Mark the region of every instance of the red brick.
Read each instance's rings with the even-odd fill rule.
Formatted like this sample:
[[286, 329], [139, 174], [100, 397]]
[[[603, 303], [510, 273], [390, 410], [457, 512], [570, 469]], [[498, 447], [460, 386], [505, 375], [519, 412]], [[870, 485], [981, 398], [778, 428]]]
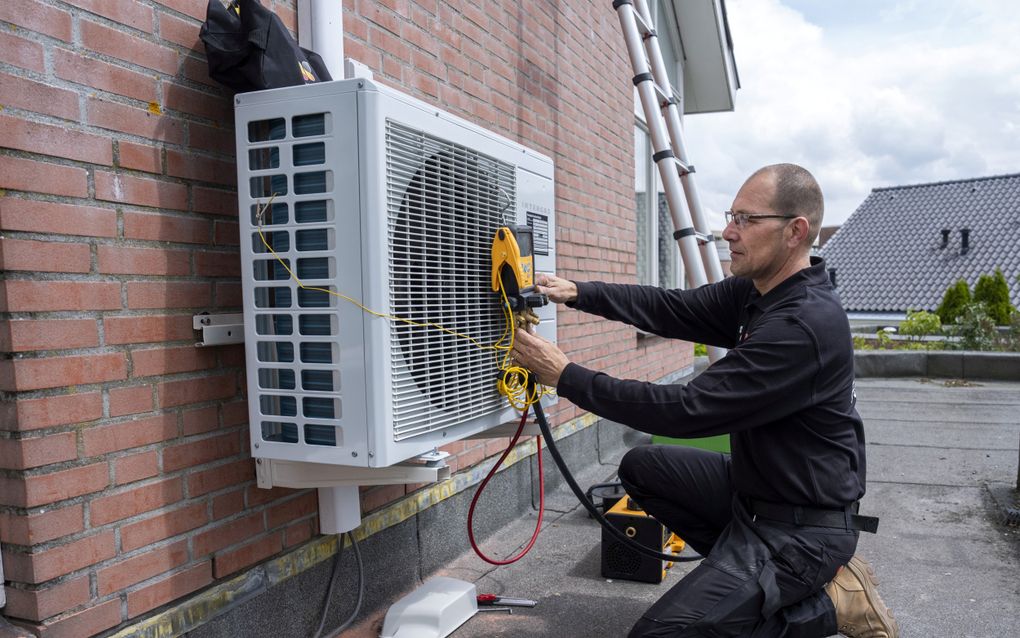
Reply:
[[153, 389], [151, 385], [143, 385], [134, 387], [114, 388], [109, 390], [110, 416], [116, 417], [152, 411], [153, 407]]
[[[185, 79], [198, 83], [213, 87], [219, 87], [219, 84], [209, 76], [208, 65], [204, 57], [200, 58], [186, 53], [182, 58], [182, 74]], [[198, 147], [194, 142], [192, 137], [192, 145]]]
[[194, 333], [191, 316], [169, 316], [108, 317], [104, 321], [105, 339], [107, 344], [126, 344], [170, 341], [194, 338]]
[[125, 589], [129, 586], [173, 569], [186, 563], [188, 559], [187, 539], [158, 548], [150, 548], [143, 553], [116, 563], [108, 567], [97, 570], [97, 586], [100, 597]]
[[211, 287], [210, 283], [188, 282], [131, 282], [127, 284], [128, 307], [133, 309], [138, 308], [204, 308], [211, 304]]
[[46, 589], [30, 590], [6, 587], [7, 602], [4, 612], [7, 616], [39, 621], [56, 615], [62, 612], [85, 604], [91, 599], [89, 587], [89, 578], [85, 576], [64, 581]]
[[163, 604], [184, 596], [212, 583], [211, 562], [206, 561], [148, 586], [128, 593], [127, 597], [128, 613], [130, 618], [155, 608]]
[[90, 12], [103, 16], [121, 24], [143, 31], [151, 33], [153, 29], [153, 9], [133, 0], [65, 0], [70, 4], [77, 6]]
[[108, 310], [121, 308], [121, 284], [113, 282], [51, 281], [8, 280], [3, 282], [6, 294], [7, 310], [11, 312], [24, 312], [70, 310], [80, 311], [93, 310]]
[[65, 10], [31, 0], [20, 0], [20, 1], [0, 3], [0, 20], [7, 21], [31, 31], [36, 31], [66, 41], [71, 41], [71, 15]]
[[216, 277], [231, 277], [236, 278], [240, 276], [240, 270], [241, 260], [236, 252], [226, 252], [196, 251], [195, 256], [196, 274], [203, 276]]
[[0, 478], [0, 499], [5, 504], [29, 508], [49, 504], [102, 490], [109, 485], [108, 469], [106, 464], [93, 464], [45, 474], [32, 475], [20, 478]]
[[249, 508], [254, 508], [269, 503], [298, 495], [303, 490], [281, 487], [276, 487], [269, 489], [265, 489], [261, 488], [256, 485], [250, 485], [245, 489], [246, 497], [246, 503]]
[[149, 511], [171, 505], [181, 500], [183, 496], [183, 481], [178, 477], [134, 488], [114, 495], [97, 498], [92, 501], [90, 509], [90, 524], [94, 527], [137, 515]]
[[197, 497], [233, 485], [238, 485], [255, 479], [254, 462], [250, 459], [242, 459], [242, 460], [229, 463], [207, 470], [194, 472], [188, 475], [188, 492], [191, 497]]
[[97, 52], [170, 75], [176, 75], [180, 57], [176, 50], [88, 20], [80, 20], [82, 42], [85, 47]]
[[164, 408], [232, 397], [236, 392], [236, 377], [232, 374], [208, 377], [160, 383], [158, 387], [160, 406]]
[[189, 505], [173, 510], [162, 512], [155, 516], [137, 522], [121, 525], [121, 543], [123, 551], [127, 552], [186, 532], [202, 526], [208, 522], [207, 504], [203, 502]]
[[163, 452], [163, 472], [171, 472], [185, 468], [204, 464], [213, 461], [237, 455], [240, 451], [239, 437], [235, 432], [219, 436], [203, 439], [165, 448]]
[[154, 207], [187, 210], [187, 187], [183, 184], [102, 171], [95, 172], [96, 199]]
[[106, 274], [150, 275], [186, 275], [190, 273], [190, 265], [187, 251], [141, 248], [130, 248], [115, 246], [100, 246], [97, 251], [99, 272]]
[[201, 0], [157, 0], [157, 2], [178, 12], [200, 20], [204, 20], [206, 13], [206, 3]]
[[167, 171], [169, 175], [195, 181], [212, 182], [227, 185], [232, 185], [236, 183], [236, 163], [232, 160], [221, 160], [188, 153], [187, 154], [172, 150], [167, 150]]
[[203, 433], [213, 431], [219, 428], [219, 410], [218, 406], [207, 406], [207, 407], [191, 410], [184, 411], [183, 416], [183, 432], [185, 436]]
[[257, 512], [216, 526], [194, 535], [192, 545], [195, 557], [199, 558], [252, 538], [264, 531], [263, 516], [261, 512]]
[[216, 366], [215, 352], [207, 348], [197, 348], [192, 345], [179, 348], [165, 348], [142, 350], [136, 350], [131, 353], [133, 365], [133, 376], [138, 377], [168, 374], [193, 371], [212, 368]]
[[6, 32], [0, 32], [0, 50], [5, 51], [5, 61], [19, 67], [41, 73], [45, 72], [45, 63], [43, 49], [41, 45], [35, 42], [21, 38]]
[[290, 547], [304, 542], [308, 540], [317, 533], [317, 528], [316, 519], [296, 523], [284, 529], [284, 547]]
[[18, 391], [22, 391], [96, 383], [126, 378], [126, 361], [123, 353], [110, 353], [85, 356], [70, 356], [15, 360], [7, 363], [12, 365], [11, 383], [3, 389]]
[[174, 242], [183, 242], [208, 244], [210, 239], [210, 222], [204, 219], [158, 214], [152, 214], [128, 212], [124, 214], [124, 238]]
[[213, 520], [219, 520], [237, 514], [245, 509], [244, 495], [245, 489], [239, 489], [213, 498], [212, 503]]
[[118, 486], [159, 475], [158, 452], [152, 450], [113, 460], [115, 479], [114, 484]]
[[89, 123], [100, 128], [119, 131], [171, 144], [182, 144], [184, 138], [182, 121], [162, 114], [157, 105], [150, 110], [133, 107], [89, 96], [86, 101]]
[[131, 70], [122, 66], [103, 61], [93, 57], [62, 49], [55, 49], [54, 54], [55, 72], [57, 77], [101, 90], [147, 102], [156, 102], [159, 96], [156, 77], [152, 74], [146, 74]]
[[4, 139], [5, 146], [26, 151], [98, 164], [112, 165], [112, 142], [107, 138], [37, 122], [33, 122], [10, 116], [0, 115], [0, 134]]
[[362, 511], [367, 512], [375, 510], [396, 500], [405, 496], [406, 490], [405, 485], [383, 485], [369, 488], [360, 494], [360, 499]]
[[84, 456], [89, 457], [103, 455], [111, 452], [138, 447], [174, 438], [178, 435], [177, 415], [172, 413], [132, 420], [116, 424], [95, 426], [84, 429], [82, 433]]
[[214, 559], [214, 574], [216, 578], [221, 578], [261, 561], [283, 550], [283, 535], [280, 531], [232, 550], [216, 555]]
[[85, 169], [8, 156], [0, 156], [0, 187], [15, 190], [44, 193], [74, 197], [86, 197], [88, 193], [87, 182], [87, 173]]
[[235, 139], [233, 127], [203, 125], [196, 122], [189, 122], [189, 141], [191, 148], [208, 151], [231, 158], [235, 157]]
[[115, 237], [117, 233], [116, 210], [82, 205], [71, 205], [52, 202], [5, 197], [0, 199], [0, 229], [54, 234], [79, 235], [102, 237]]
[[199, 43], [200, 21], [182, 19], [164, 12], [159, 12], [159, 27], [160, 37], [190, 49], [198, 48]]
[[0, 439], [0, 468], [20, 470], [43, 466], [70, 460], [77, 458], [76, 434], [72, 431], [47, 436], [19, 439]]
[[0, 268], [10, 271], [15, 270], [46, 272], [58, 272], [87, 273], [91, 268], [91, 249], [88, 244], [80, 243], [50, 242], [0, 238]]
[[78, 533], [84, 530], [83, 506], [78, 504], [58, 509], [47, 509], [35, 514], [22, 515], [6, 512], [0, 513], [0, 537], [6, 543], [29, 546], [43, 543], [58, 538]]
[[41, 638], [78, 638], [97, 635], [121, 622], [121, 601], [118, 597], [113, 599], [63, 617], [58, 620], [42, 625], [39, 629]]
[[[164, 99], [163, 103], [168, 110], [180, 111], [212, 120], [225, 125], [233, 121], [233, 108], [229, 95], [207, 93], [164, 81], [163, 86]], [[205, 181], [221, 181], [220, 179], [210, 180], [218, 174], [202, 176]], [[236, 167], [233, 174], [236, 179]], [[231, 175], [229, 169], [226, 174]]]
[[91, 421], [102, 417], [102, 398], [99, 392], [94, 393], [61, 395], [36, 399], [19, 399], [5, 404], [5, 411], [0, 422], [0, 428], [13, 431], [27, 431], [64, 424]]
[[157, 174], [162, 172], [162, 150], [158, 147], [146, 145], [120, 140], [118, 144], [119, 151], [119, 166]]
[[318, 510], [318, 503], [316, 491], [311, 491], [278, 505], [270, 507], [267, 511], [268, 529], [272, 529], [310, 515], [316, 514]]
[[214, 304], [216, 308], [229, 308], [240, 307], [242, 304], [242, 286], [238, 283], [216, 283], [215, 288], [215, 302]]
[[8, 580], [34, 584], [41, 583], [95, 564], [113, 557], [116, 553], [114, 532], [106, 531], [40, 552], [27, 554], [4, 551], [3, 557], [5, 576]]
[[193, 191], [193, 204], [195, 212], [201, 212], [220, 215], [224, 215], [236, 218], [238, 213], [237, 192], [194, 186]]
[[8, 344], [12, 352], [18, 352], [38, 350], [53, 350], [84, 347], [93, 347], [98, 345], [98, 331], [95, 321], [91, 319], [83, 320], [71, 319], [67, 320], [15, 320], [7, 322], [10, 338]]
[[[48, 85], [24, 78], [0, 72], [0, 103], [7, 108], [14, 107], [76, 121], [81, 117], [78, 94], [73, 91]], [[11, 3], [0, 3], [0, 7], [8, 7]]]
[[231, 222], [222, 222], [218, 221], [215, 223], [214, 238], [214, 244], [220, 246], [239, 246], [239, 225]]

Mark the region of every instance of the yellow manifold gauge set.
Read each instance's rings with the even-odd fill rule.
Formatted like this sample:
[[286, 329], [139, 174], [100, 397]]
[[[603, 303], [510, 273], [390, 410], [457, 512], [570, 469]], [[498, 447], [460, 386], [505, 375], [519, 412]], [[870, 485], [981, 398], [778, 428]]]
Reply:
[[534, 284], [533, 229], [525, 225], [500, 227], [495, 234], [492, 246], [492, 291], [499, 291], [501, 286], [506, 295], [509, 306], [514, 315], [518, 327], [523, 327], [527, 324], [536, 325], [540, 322], [533, 309], [546, 305], [548, 301], [546, 295], [536, 292]]

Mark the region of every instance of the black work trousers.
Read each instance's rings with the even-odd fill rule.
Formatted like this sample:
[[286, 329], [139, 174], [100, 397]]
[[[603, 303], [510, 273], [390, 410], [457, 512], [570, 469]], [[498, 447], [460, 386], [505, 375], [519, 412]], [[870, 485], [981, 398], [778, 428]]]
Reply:
[[732, 487], [729, 455], [686, 447], [652, 445], [631, 449], [620, 463], [619, 476], [629, 496], [650, 514], [682, 538], [705, 559], [647, 610], [630, 632], [630, 638], [746, 637], [765, 638], [822, 638], [837, 633], [834, 605], [822, 588], [853, 555], [859, 533], [852, 530], [792, 525], [751, 516], [747, 502]]

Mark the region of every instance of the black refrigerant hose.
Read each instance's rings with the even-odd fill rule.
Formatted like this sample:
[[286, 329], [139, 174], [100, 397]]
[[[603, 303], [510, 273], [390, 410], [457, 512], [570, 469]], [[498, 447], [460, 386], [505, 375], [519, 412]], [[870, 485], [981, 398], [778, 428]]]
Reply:
[[[650, 558], [672, 562], [689, 562], [703, 559], [701, 555], [683, 556], [663, 553], [649, 548], [636, 542], [611, 524], [588, 499], [570, 472], [557, 448], [549, 425], [540, 402], [536, 401], [533, 405], [534, 410], [548, 450], [567, 483], [582, 505], [586, 508], [590, 515], [598, 521], [600, 525], [624, 545]], [[529, 396], [532, 391], [533, 380], [529, 378]]]

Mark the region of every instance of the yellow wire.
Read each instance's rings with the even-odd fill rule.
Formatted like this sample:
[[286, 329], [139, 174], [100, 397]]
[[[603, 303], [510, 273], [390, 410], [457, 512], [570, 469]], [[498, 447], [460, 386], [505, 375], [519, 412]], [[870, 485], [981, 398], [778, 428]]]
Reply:
[[[511, 353], [515, 343], [516, 325], [506, 292], [500, 283], [499, 289], [503, 302], [501, 306], [506, 326], [500, 338], [491, 345], [483, 345], [471, 336], [452, 330], [433, 322], [417, 322], [409, 319], [372, 310], [353, 298], [338, 292], [304, 284], [291, 269], [287, 263], [273, 248], [266, 239], [262, 229], [264, 213], [271, 205], [276, 196], [274, 193], [264, 205], [260, 205], [256, 211], [257, 231], [261, 242], [269, 252], [282, 266], [301, 289], [321, 292], [341, 298], [355, 305], [365, 312], [384, 319], [402, 322], [417, 327], [434, 328], [446, 333], [468, 340], [479, 349], [503, 351], [502, 362], [497, 358], [496, 365], [503, 374], [497, 385], [498, 392], [506, 396], [511, 406], [521, 412], [548, 394], [554, 394], [551, 389], [534, 384], [528, 393], [528, 382], [531, 372], [525, 368], [513, 364]], [[508, 344], [502, 344], [509, 333], [510, 340]]]

